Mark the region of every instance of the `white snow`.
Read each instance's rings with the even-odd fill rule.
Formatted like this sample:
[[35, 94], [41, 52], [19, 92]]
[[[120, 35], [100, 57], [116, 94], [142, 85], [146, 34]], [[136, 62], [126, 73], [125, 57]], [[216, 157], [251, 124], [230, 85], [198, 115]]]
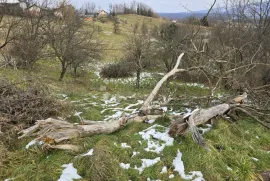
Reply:
[[152, 124], [156, 121], [153, 119], [149, 120], [147, 122], [148, 124]]
[[202, 135], [207, 132], [211, 130], [211, 128], [205, 128], [199, 127], [198, 130], [199, 130], [203, 133], [201, 133]]
[[130, 157], [133, 157], [141, 153], [139, 152], [133, 152], [132, 156]]
[[105, 100], [104, 102], [106, 105], [109, 104], [116, 103], [116, 96], [111, 97], [109, 100]]
[[177, 171], [182, 178], [186, 180], [190, 180], [194, 178], [194, 177], [198, 177], [193, 180], [200, 181], [198, 180], [204, 181], [202, 173], [199, 171], [188, 172], [191, 174], [189, 175], [187, 175], [185, 174], [184, 165], [183, 161], [181, 160], [182, 156], [182, 153], [178, 150], [177, 156], [176, 157], [173, 161], [173, 166], [175, 167], [174, 171]]
[[30, 149], [28, 148], [36, 144], [42, 145], [44, 142], [43, 141], [39, 141], [39, 143], [37, 140], [33, 140], [27, 144], [25, 148], [28, 149]]
[[162, 112], [167, 112], [168, 110], [168, 108], [166, 107], [162, 107], [160, 108], [164, 111]]
[[147, 181], [162, 181], [158, 179], [159, 180], [152, 180], [149, 178], [147, 178]]
[[[148, 152], [154, 152], [158, 154], [159, 154], [164, 150], [165, 146], [172, 146], [173, 144], [174, 139], [172, 138], [168, 135], [168, 129], [162, 126], [156, 124], [143, 131], [139, 132], [143, 139], [148, 141], [147, 142], [148, 146], [144, 150]], [[156, 127], [160, 127], [164, 129], [166, 131], [162, 132], [161, 132], [155, 129]]]
[[130, 146], [126, 143], [121, 143], [121, 147], [124, 148], [131, 148], [131, 146]]
[[116, 113], [110, 116], [107, 116], [106, 120], [105, 118], [104, 121], [109, 121], [107, 120], [119, 118], [122, 116], [123, 112], [121, 111], [117, 111]]
[[169, 180], [170, 179], [174, 178], [174, 174], [170, 174], [169, 176]]
[[232, 171], [232, 168], [228, 166], [227, 165], [227, 170]]
[[259, 139], [259, 136], [256, 136], [257, 139]]
[[257, 162], [258, 161], [260, 160], [254, 157], [250, 157], [253, 158], [251, 159]]
[[129, 169], [130, 168], [130, 164], [128, 164], [120, 163], [120, 167], [122, 167], [124, 169]]
[[77, 174], [77, 169], [73, 167], [73, 163], [68, 163], [70, 164], [65, 164], [61, 166], [65, 168], [62, 172], [62, 174], [60, 178], [59, 177], [58, 181], [73, 181], [73, 179], [79, 179], [83, 178], [81, 176]]
[[3, 181], [8, 181], [15, 180], [15, 178], [8, 178]]
[[141, 167], [137, 168], [139, 167], [136, 166], [133, 168], [139, 171], [139, 174], [141, 174], [145, 168], [152, 166], [160, 161], [160, 157], [158, 157], [152, 160], [153, 159], [140, 159], [142, 160], [142, 164]]
[[204, 88], [208, 89], [208, 87], [206, 87], [202, 84], [196, 83], [181, 83], [180, 85], [189, 87], [193, 87]]
[[161, 171], [160, 173], [167, 173], [167, 168], [168, 167], [164, 166]]
[[89, 152], [86, 153], [81, 155], [82, 156], [89, 156], [93, 155], [93, 151], [95, 150], [91, 149], [90, 148]]
[[36, 144], [36, 140], [33, 140], [27, 144], [25, 148], [28, 149], [30, 149], [28, 148]]
[[205, 124], [208, 128], [212, 128], [212, 125], [210, 124]]

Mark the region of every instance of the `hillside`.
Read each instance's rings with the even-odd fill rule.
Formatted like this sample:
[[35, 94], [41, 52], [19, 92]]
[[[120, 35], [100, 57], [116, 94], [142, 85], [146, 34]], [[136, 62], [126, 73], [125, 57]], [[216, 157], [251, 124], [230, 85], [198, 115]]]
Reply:
[[149, 28], [150, 29], [154, 27], [155, 26], [159, 26], [162, 22], [166, 22], [163, 19], [147, 17], [138, 15], [129, 14], [127, 15], [119, 15], [117, 16], [121, 22], [119, 26], [120, 28], [120, 33], [118, 34], [114, 34], [113, 31], [113, 22], [102, 23], [100, 22], [95, 22], [96, 25], [100, 27], [102, 31], [101, 35], [100, 35], [106, 45], [106, 49], [108, 49], [104, 55], [104, 56], [103, 60], [107, 62], [118, 60], [122, 55], [122, 52], [125, 41], [127, 40], [129, 35], [132, 30], [132, 24], [134, 27], [134, 24], [138, 22], [140, 25], [144, 22], [146, 23]]
[[[242, 115], [238, 121], [233, 123], [219, 117], [214, 125], [206, 124], [200, 125], [199, 129], [211, 151], [208, 151], [194, 142], [190, 132], [186, 135], [173, 138], [168, 135], [168, 130], [171, 123], [171, 118], [176, 115], [187, 115], [197, 108], [205, 106], [200, 101], [186, 102], [178, 102], [162, 106], [164, 115], [154, 120], [149, 120], [145, 123], [134, 122], [124, 126], [119, 130], [110, 134], [103, 134], [77, 138], [64, 142], [80, 147], [79, 151], [70, 151], [54, 149], [46, 149], [37, 142], [32, 142], [36, 137], [28, 137], [18, 140], [16, 130], [22, 130], [19, 125], [7, 135], [3, 134], [0, 128], [0, 144], [2, 137], [6, 144], [0, 145], [0, 180], [29, 181], [47, 181], [56, 180], [63, 181], [67, 180], [96, 181], [117, 180], [148, 181], [161, 180], [166, 181], [197, 180], [250, 180], [258, 178], [262, 172], [270, 169], [270, 134], [269, 130], [248, 117]], [[166, 20], [133, 15], [119, 15], [120, 22], [120, 34], [113, 34], [113, 22], [86, 22], [85, 29], [87, 24], [94, 23], [102, 29], [99, 35], [106, 47], [101, 61], [80, 68], [79, 76], [74, 80], [72, 69], [68, 69], [66, 77], [62, 81], [58, 81], [61, 66], [57, 60], [45, 58], [38, 61], [31, 70], [24, 69], [0, 68], [0, 77], [8, 79], [18, 87], [25, 90], [32, 79], [45, 86], [45, 90], [64, 107], [59, 116], [76, 125], [81, 124], [81, 119], [95, 121], [107, 121], [111, 119], [119, 119], [124, 113], [128, 116], [136, 113], [159, 80], [165, 75], [166, 71], [159, 69], [141, 72], [141, 89], [135, 89], [136, 76], [127, 78], [107, 79], [99, 77], [100, 68], [106, 64], [119, 61], [124, 52], [123, 46], [128, 39], [133, 25], [137, 22], [146, 22], [150, 28], [158, 25]], [[186, 83], [176, 79], [166, 85], [159, 91], [160, 95], [152, 104], [158, 106], [165, 102], [164, 97], [173, 95], [178, 98], [185, 96], [189, 98], [196, 98], [207, 96], [210, 90], [209, 85], [198, 83]], [[213, 95], [215, 99], [228, 96], [227, 92], [220, 90]]]

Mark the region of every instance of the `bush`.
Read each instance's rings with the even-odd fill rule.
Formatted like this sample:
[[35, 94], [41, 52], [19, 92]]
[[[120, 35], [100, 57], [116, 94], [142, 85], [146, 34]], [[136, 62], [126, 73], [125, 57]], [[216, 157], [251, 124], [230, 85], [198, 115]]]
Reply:
[[134, 71], [133, 64], [129, 62], [121, 61], [121, 62], [110, 64], [106, 66], [101, 70], [100, 75], [104, 78], [122, 78], [132, 76], [132, 75]]
[[98, 20], [102, 23], [106, 23], [108, 20], [106, 16], [101, 16], [97, 18], [99, 19]]

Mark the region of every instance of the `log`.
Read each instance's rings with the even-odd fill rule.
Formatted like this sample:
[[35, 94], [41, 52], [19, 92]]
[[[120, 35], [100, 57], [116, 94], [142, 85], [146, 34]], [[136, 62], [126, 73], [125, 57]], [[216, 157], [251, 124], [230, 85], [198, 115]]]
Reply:
[[24, 134], [23, 135], [19, 137], [19, 139], [30, 136], [35, 135], [39, 138], [37, 139], [42, 139], [46, 138], [45, 140], [47, 139], [52, 140], [56, 143], [58, 143], [65, 140], [69, 140], [78, 137], [82, 137], [89, 136], [97, 134], [108, 134], [113, 132], [119, 129], [124, 125], [126, 124], [126, 119], [125, 117], [123, 118], [119, 118], [121, 119], [115, 121], [105, 122], [101, 125], [98, 121], [97, 124], [85, 125], [75, 125], [66, 121], [57, 119], [49, 118], [45, 120], [38, 120], [35, 125], [27, 129], [20, 132], [20, 134]]
[[[84, 121], [85, 125], [78, 125], [70, 123], [64, 120], [58, 119], [49, 118], [45, 120], [38, 120], [35, 125], [18, 133], [19, 134], [23, 134], [17, 138], [21, 139], [27, 137], [33, 136], [33, 135], [37, 137], [37, 140], [42, 140], [45, 144], [49, 145], [52, 143], [56, 144], [61, 142], [67, 140], [73, 139], [77, 137], [85, 137], [94, 135], [99, 134], [109, 134], [115, 132], [128, 123], [135, 122], [145, 122], [152, 119], [157, 119], [161, 115], [153, 115], [143, 116], [143, 117], [135, 115], [135, 116], [129, 118], [123, 117], [118, 120], [109, 121], [109, 122], [102, 121], [98, 122], [90, 121]], [[65, 146], [47, 146], [47, 148], [51, 148], [71, 150], [77, 150], [76, 148], [63, 145]]]
[[224, 103], [219, 105], [214, 106], [207, 109], [195, 109], [190, 115], [179, 121], [175, 121], [171, 124], [169, 132], [170, 135], [175, 137], [181, 134], [185, 134], [189, 128], [192, 134], [192, 137], [195, 142], [209, 150], [202, 136], [198, 131], [196, 126], [205, 123], [213, 118], [224, 114], [230, 110], [232, 106], [229, 104]]

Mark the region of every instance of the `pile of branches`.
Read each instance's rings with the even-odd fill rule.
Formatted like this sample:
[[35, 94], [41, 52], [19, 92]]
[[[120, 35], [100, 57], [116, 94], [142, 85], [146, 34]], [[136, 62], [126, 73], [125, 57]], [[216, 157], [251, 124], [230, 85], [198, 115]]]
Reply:
[[17, 83], [12, 83], [5, 79], [0, 79], [0, 127], [2, 126], [3, 131], [3, 125], [11, 124], [13, 125], [22, 124], [26, 125], [33, 124], [37, 120], [47, 118], [52, 116], [56, 116], [58, 114], [61, 107], [59, 103], [54, 100], [49, 94], [45, 87], [40, 83], [29, 80], [23, 82]]

